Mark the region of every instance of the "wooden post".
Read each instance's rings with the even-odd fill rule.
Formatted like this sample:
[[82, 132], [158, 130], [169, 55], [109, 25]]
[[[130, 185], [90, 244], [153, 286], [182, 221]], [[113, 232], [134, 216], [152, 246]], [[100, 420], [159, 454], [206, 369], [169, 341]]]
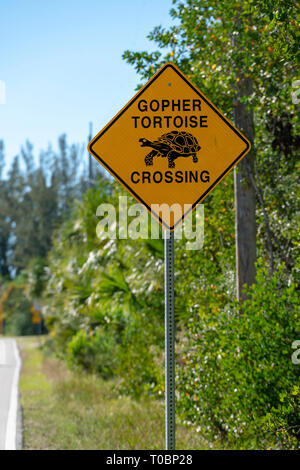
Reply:
[[[256, 197], [255, 188], [253, 184], [254, 174], [254, 165], [255, 157], [253, 149], [244, 157], [235, 169], [234, 175], [235, 191], [235, 227], [236, 249], [236, 274], [237, 300], [243, 300], [247, 297], [243, 291], [243, 284], [250, 286], [255, 282], [256, 241], [256, 222], [255, 213]], [[248, 78], [240, 77], [238, 82], [237, 91], [237, 102], [235, 108], [235, 125], [253, 144], [254, 136], [254, 126], [253, 111], [246, 108], [246, 104], [241, 102], [242, 97], [251, 95], [252, 91], [252, 81]]]

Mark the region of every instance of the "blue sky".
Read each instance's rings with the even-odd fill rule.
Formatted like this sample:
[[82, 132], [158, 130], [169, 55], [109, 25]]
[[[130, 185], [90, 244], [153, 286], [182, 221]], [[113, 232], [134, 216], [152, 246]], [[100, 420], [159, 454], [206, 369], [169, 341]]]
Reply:
[[124, 62], [121, 57], [124, 50], [152, 50], [156, 47], [145, 37], [154, 27], [160, 24], [167, 27], [172, 23], [169, 13], [173, 0], [38, 0], [0, 0], [0, 80], [4, 80], [6, 87], [6, 104], [0, 104], [0, 137], [5, 143], [7, 164], [19, 151], [27, 138], [33, 143], [36, 155], [51, 142], [55, 150], [58, 135], [67, 133], [69, 143], [86, 142], [88, 133], [88, 122], [92, 121], [94, 135], [106, 124], [133, 95], [139, 79], [133, 67]]

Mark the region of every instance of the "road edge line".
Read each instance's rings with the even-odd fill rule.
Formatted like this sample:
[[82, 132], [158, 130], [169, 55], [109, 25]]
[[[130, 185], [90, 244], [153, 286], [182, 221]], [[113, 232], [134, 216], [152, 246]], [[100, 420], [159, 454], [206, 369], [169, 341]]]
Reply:
[[7, 420], [6, 434], [5, 445], [5, 450], [17, 450], [17, 442], [16, 444], [17, 436], [17, 428], [18, 406], [18, 399], [19, 395], [18, 388], [19, 379], [21, 367], [21, 360], [17, 345], [16, 340], [12, 340], [14, 353], [16, 361], [16, 364], [12, 384], [10, 402], [8, 415]]

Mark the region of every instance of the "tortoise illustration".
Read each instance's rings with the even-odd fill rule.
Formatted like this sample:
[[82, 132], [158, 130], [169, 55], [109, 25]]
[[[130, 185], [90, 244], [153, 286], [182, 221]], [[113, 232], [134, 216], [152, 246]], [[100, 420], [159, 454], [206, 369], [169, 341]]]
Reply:
[[196, 138], [192, 134], [185, 132], [173, 131], [162, 135], [156, 140], [152, 142], [144, 138], [139, 139], [142, 147], [150, 147], [153, 149], [150, 153], [146, 155], [145, 160], [146, 165], [149, 166], [153, 165], [153, 158], [156, 156], [168, 158], [168, 168], [175, 168], [175, 160], [180, 157], [187, 157], [192, 156], [193, 162], [197, 163], [198, 159], [196, 153], [201, 149]]

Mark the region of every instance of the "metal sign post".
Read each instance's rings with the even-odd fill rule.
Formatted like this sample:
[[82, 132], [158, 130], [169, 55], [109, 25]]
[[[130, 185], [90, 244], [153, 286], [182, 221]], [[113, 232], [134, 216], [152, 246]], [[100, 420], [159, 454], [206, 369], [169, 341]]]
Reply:
[[175, 340], [174, 301], [174, 232], [165, 231], [165, 316], [165, 424], [166, 450], [175, 450], [175, 350], [174, 346]]

